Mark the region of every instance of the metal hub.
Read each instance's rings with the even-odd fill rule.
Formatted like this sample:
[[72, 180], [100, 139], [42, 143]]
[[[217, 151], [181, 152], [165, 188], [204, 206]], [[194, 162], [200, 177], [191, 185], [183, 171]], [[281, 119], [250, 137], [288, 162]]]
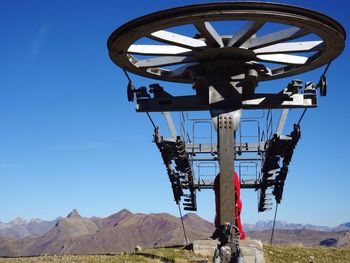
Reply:
[[193, 54], [193, 60], [199, 62], [206, 62], [210, 61], [211, 62], [223, 59], [227, 59], [239, 62], [247, 62], [253, 60], [257, 60], [256, 55], [252, 50], [239, 48], [235, 47], [225, 47], [221, 48], [207, 48], [201, 51], [194, 51]]
[[122, 68], [133, 73], [147, 77], [167, 81], [191, 83], [207, 77], [208, 71], [215, 71], [221, 65], [220, 70], [215, 74], [217, 78], [244, 79], [248, 63], [255, 66], [251, 68], [259, 68], [258, 81], [276, 79], [306, 72], [328, 63], [339, 55], [344, 48], [345, 32], [342, 26], [338, 22], [327, 16], [311, 10], [287, 5], [271, 3], [240, 2], [217, 3], [187, 6], [165, 10], [141, 17], [123, 25], [113, 32], [108, 41], [108, 48], [111, 59]]

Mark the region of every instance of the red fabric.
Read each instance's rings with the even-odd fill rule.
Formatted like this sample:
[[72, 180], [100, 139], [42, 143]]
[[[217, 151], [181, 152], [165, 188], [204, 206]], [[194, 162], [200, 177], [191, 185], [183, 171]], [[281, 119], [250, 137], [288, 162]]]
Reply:
[[[240, 184], [238, 176], [236, 172], [234, 174], [235, 200], [235, 209], [236, 221], [236, 225], [239, 231], [241, 240], [245, 239], [245, 234], [242, 227], [240, 216], [242, 208], [242, 204], [240, 196]], [[215, 221], [215, 225], [217, 228], [220, 227], [220, 175], [217, 175], [214, 182], [215, 200], [216, 210]]]

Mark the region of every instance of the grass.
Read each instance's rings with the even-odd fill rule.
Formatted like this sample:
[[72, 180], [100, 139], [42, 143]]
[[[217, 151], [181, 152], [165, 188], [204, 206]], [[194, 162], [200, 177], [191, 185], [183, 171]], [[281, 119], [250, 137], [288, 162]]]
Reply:
[[[18, 258], [14, 258], [0, 259], [0, 263], [57, 263], [96, 263], [109, 263], [144, 262], [158, 262], [156, 261], [152, 261], [147, 259], [143, 257], [130, 254], [130, 255], [106, 256], [48, 256], [34, 257]], [[162, 261], [157, 261], [160, 262]]]
[[141, 255], [128, 254], [126, 255], [122, 255], [106, 256], [102, 255], [76, 256], [44, 256], [36, 257], [16, 258], [12, 258], [0, 259], [0, 263], [118, 263], [141, 262], [164, 262], [158, 259], [148, 258]]
[[183, 250], [182, 248], [161, 248], [157, 249], [146, 249], [139, 251], [141, 252], [107, 256], [105, 255], [72, 256], [45, 256], [35, 257], [13, 258], [0, 258], [0, 263], [118, 263], [141, 262], [151, 262], [160, 263], [164, 262], [173, 263], [181, 263], [200, 262], [199, 259], [205, 259], [204, 257], [196, 256], [191, 252], [187, 250]]
[[[206, 258], [210, 263], [211, 259], [198, 256], [195, 255], [189, 251], [178, 248], [162, 248], [158, 249], [145, 249], [137, 253], [113, 255], [112, 256], [100, 255], [78, 256], [45, 256], [37, 257], [15, 258], [0, 258], [0, 263], [118, 263], [141, 262], [152, 262], [159, 263], [163, 262], [176, 263], [203, 262]], [[264, 245], [264, 254], [266, 263], [346, 263], [350, 263], [350, 248], [309, 247], [293, 246], [274, 246]], [[202, 259], [202, 261], [197, 260]]]
[[338, 248], [322, 247], [318, 246], [312, 247], [288, 246], [274, 246], [264, 245], [264, 256], [267, 263], [324, 263], [350, 263], [350, 248]]

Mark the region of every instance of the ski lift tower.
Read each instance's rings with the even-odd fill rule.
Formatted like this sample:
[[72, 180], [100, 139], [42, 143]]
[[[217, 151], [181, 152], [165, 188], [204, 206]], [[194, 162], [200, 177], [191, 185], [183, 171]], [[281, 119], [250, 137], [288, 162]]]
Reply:
[[[196, 95], [173, 96], [158, 84], [151, 84], [148, 92], [147, 87], [135, 88], [130, 79], [127, 89], [128, 100], [132, 102], [136, 98], [136, 111], [141, 112], [164, 112], [173, 136], [173, 140], [164, 140], [156, 127], [154, 136], [155, 142], [161, 152], [172, 185], [175, 201], [178, 203], [185, 196], [185, 210], [196, 210], [196, 191], [199, 187], [212, 188], [212, 183], [195, 183], [193, 170], [191, 163], [195, 155], [206, 151], [204, 146], [190, 148], [176, 133], [169, 112], [196, 111], [209, 111], [214, 126], [217, 132], [217, 145], [210, 150], [218, 162], [220, 175], [220, 224], [222, 228], [218, 253], [214, 258], [214, 262], [234, 262], [241, 259], [235, 219], [235, 192], [233, 180], [234, 162], [237, 158], [237, 150], [255, 151], [263, 155], [261, 170], [262, 176], [257, 180], [242, 186], [260, 190], [259, 211], [265, 211], [266, 189], [273, 186], [276, 202], [280, 203], [284, 183], [293, 151], [300, 137], [299, 123], [294, 125], [292, 133], [288, 136], [281, 135], [287, 114], [286, 109], [317, 107], [317, 89], [322, 97], [328, 92], [325, 75], [329, 65], [344, 49], [345, 31], [337, 21], [325, 15], [308, 9], [282, 4], [258, 2], [219, 2], [186, 6], [159, 11], [133, 20], [121, 26], [112, 33], [108, 40], [109, 55], [113, 62], [124, 70], [144, 77], [164, 81], [191, 84]], [[257, 109], [282, 109], [277, 131], [260, 148], [248, 143], [243, 147], [237, 147], [235, 132], [240, 124], [242, 111]], [[327, 65], [317, 84], [308, 82], [303, 86], [302, 81], [294, 80], [278, 93], [257, 93], [256, 89], [260, 81], [268, 81], [292, 76], [309, 71]], [[283, 160], [280, 170], [276, 172], [279, 160]], [[223, 28], [230, 33], [221, 34]]]

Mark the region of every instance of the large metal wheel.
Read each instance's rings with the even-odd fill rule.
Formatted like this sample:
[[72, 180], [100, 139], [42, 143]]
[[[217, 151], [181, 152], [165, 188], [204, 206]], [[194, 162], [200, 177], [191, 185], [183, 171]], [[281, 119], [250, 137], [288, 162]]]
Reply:
[[311, 10], [287, 5], [271, 3], [241, 2], [228, 2], [186, 6], [165, 10], [147, 15], [131, 21], [123, 25], [113, 32], [108, 41], [109, 54], [114, 63], [128, 71], [145, 77], [168, 81], [189, 83], [199, 80], [223, 79], [232, 80], [245, 79], [248, 71], [252, 69], [258, 72], [258, 81], [270, 80], [289, 76], [306, 72], [326, 64], [338, 56], [344, 48], [345, 32], [342, 26], [335, 20], [325, 15]]

